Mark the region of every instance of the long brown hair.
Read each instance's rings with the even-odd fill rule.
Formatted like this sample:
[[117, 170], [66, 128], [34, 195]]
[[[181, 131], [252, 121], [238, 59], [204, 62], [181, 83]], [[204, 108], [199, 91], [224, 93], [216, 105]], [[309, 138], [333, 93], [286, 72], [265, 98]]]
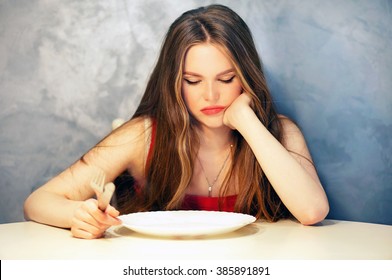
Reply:
[[[151, 75], [141, 102], [132, 118], [144, 117], [151, 118], [156, 123], [156, 131], [152, 153], [146, 167], [146, 185], [142, 188], [141, 195], [127, 202], [127, 206], [123, 208], [121, 212], [127, 212], [151, 210], [170, 210], [180, 208], [186, 189], [190, 182], [194, 165], [194, 161], [199, 146], [195, 129], [196, 123], [192, 120], [182, 97], [181, 90], [184, 57], [188, 49], [193, 45], [208, 42], [220, 47], [228, 56], [231, 60], [241, 81], [243, 89], [251, 95], [253, 108], [258, 118], [277, 139], [282, 141], [281, 126], [271, 98], [263, 72], [262, 65], [252, 38], [251, 32], [245, 22], [233, 11], [227, 7], [220, 5], [211, 5], [186, 12], [173, 22], [169, 29], [165, 39], [156, 65]], [[273, 221], [290, 214], [279, 198], [263, 172], [248, 144], [238, 132], [233, 131], [234, 145], [231, 168], [225, 179], [221, 194], [223, 196], [230, 180], [239, 186], [239, 191], [234, 211], [251, 214], [257, 217]]]

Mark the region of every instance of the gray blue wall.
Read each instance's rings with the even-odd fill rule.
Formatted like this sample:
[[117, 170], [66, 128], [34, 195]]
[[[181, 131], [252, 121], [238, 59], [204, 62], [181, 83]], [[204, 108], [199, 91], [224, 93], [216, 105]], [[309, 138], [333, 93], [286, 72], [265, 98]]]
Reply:
[[[23, 221], [22, 203], [30, 192], [73, 162], [110, 130], [111, 121], [116, 117], [129, 118], [135, 110], [155, 61], [165, 32], [172, 21], [186, 10], [215, 1], [140, 1], [100, 0], [88, 1], [0, 0], [0, 223]], [[268, 80], [279, 110], [296, 121], [303, 130], [331, 204], [329, 218], [392, 224], [392, 0], [364, 0], [294, 1], [284, 0], [236, 1], [218, 2], [230, 6], [242, 16], [251, 28], [264, 63]]]

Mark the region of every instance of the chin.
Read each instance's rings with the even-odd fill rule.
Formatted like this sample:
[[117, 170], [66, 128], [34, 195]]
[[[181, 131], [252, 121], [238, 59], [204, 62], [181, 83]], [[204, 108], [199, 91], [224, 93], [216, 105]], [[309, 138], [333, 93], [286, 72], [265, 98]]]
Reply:
[[223, 114], [218, 114], [220, 115], [210, 116], [201, 115], [197, 116], [193, 116], [194, 120], [197, 122], [199, 127], [205, 127], [214, 129], [215, 128], [221, 128], [225, 126], [223, 122]]
[[201, 121], [199, 121], [199, 123], [201, 126], [210, 128], [215, 129], [221, 128], [225, 126], [222, 119], [217, 120]]

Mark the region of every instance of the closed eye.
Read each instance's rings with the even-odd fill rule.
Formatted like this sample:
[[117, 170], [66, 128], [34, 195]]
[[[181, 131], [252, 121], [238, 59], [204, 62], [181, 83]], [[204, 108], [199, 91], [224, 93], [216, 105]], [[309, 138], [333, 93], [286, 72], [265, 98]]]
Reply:
[[231, 78], [227, 79], [221, 79], [219, 80], [220, 82], [228, 84], [232, 82], [235, 77], [235, 76], [234, 74]]
[[185, 82], [190, 85], [195, 85], [201, 82], [201, 80], [197, 80], [193, 81], [193, 80], [184, 79]]

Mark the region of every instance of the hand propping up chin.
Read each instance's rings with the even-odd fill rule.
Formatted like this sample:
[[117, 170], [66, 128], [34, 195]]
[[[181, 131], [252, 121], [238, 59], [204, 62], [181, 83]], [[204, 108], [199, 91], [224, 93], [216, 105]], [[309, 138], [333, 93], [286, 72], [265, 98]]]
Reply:
[[234, 130], [238, 129], [247, 119], [247, 118], [253, 114], [254, 116], [254, 112], [251, 106], [251, 98], [249, 94], [244, 92], [242, 94], [235, 99], [232, 103], [225, 111], [223, 120], [224, 124]]

